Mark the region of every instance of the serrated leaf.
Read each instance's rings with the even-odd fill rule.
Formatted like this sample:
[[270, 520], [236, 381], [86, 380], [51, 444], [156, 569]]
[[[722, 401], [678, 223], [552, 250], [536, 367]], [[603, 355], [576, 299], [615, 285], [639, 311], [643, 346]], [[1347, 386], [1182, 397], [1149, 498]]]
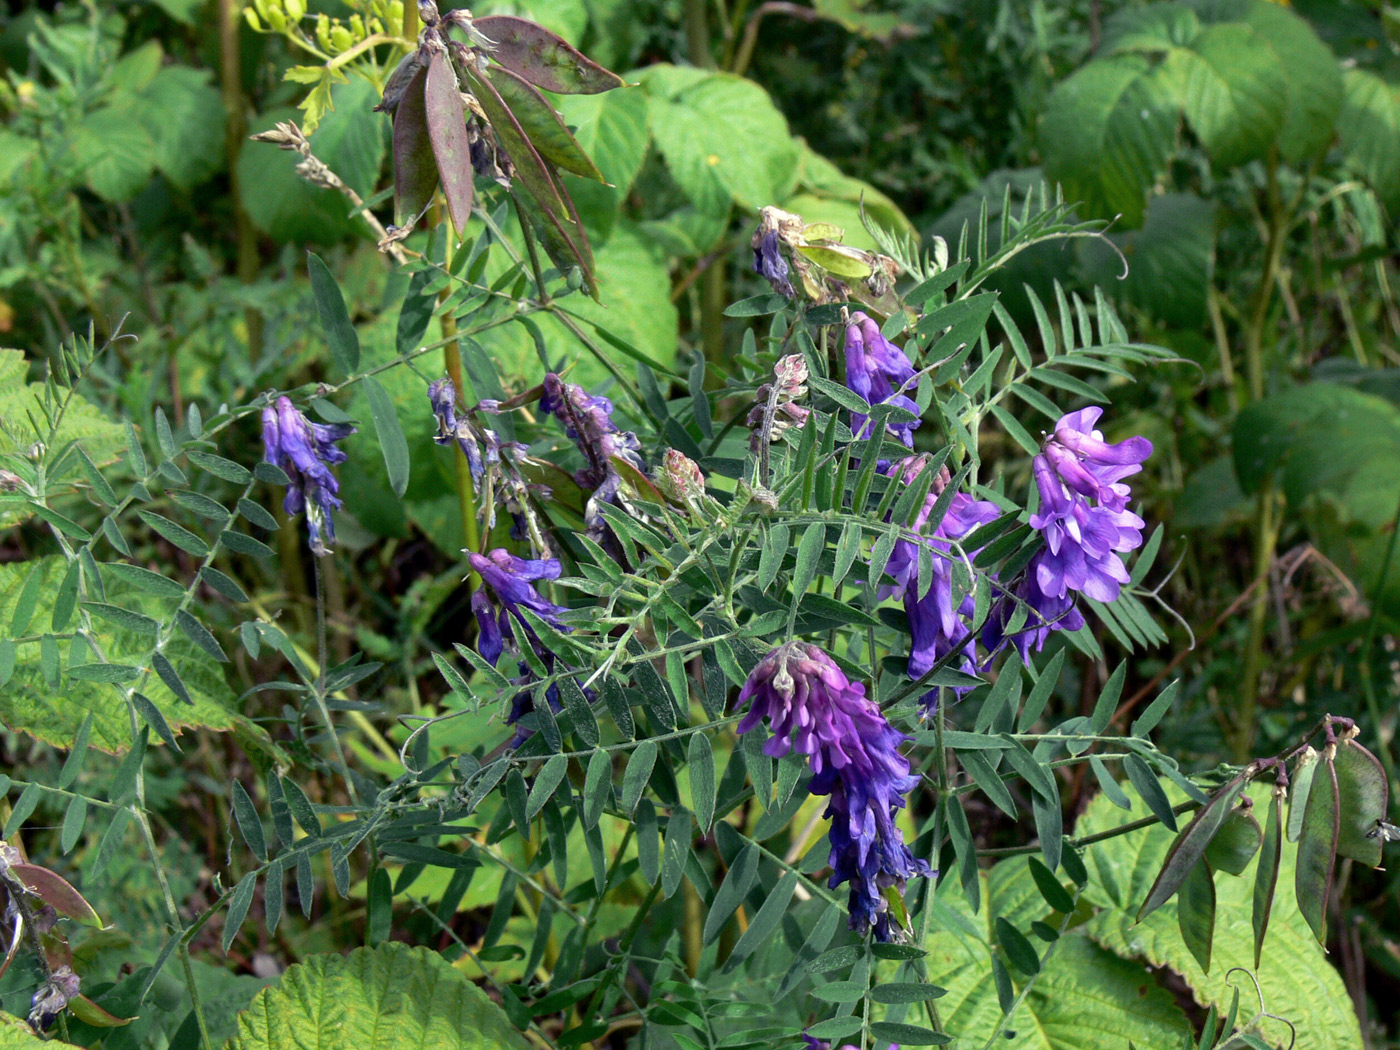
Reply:
[[287, 969], [276, 986], [262, 991], [237, 1019], [237, 1031], [227, 1050], [275, 1050], [296, 1044], [313, 1045], [326, 1050], [402, 1050], [428, 1046], [445, 1050], [527, 1050], [528, 1044], [515, 1030], [502, 1010], [436, 952], [391, 941], [372, 948], [359, 948], [344, 956], [337, 953], [316, 955]]

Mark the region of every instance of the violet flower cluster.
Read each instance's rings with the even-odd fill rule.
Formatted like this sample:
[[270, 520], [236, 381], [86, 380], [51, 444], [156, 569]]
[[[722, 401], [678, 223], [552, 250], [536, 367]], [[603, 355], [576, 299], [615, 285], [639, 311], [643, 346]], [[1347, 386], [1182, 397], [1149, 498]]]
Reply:
[[901, 932], [892, 921], [887, 891], [902, 892], [909, 878], [934, 874], [927, 863], [912, 855], [893, 819], [918, 780], [897, 748], [910, 739], [890, 725], [859, 683], [852, 683], [826, 652], [814, 645], [794, 640], [770, 652], [754, 669], [740, 693], [739, 703], [751, 705], [737, 729], [740, 734], [754, 730], [766, 717], [773, 735], [762, 745], [765, 754], [779, 759], [791, 750], [808, 757], [813, 776], [808, 789], [812, 794], [828, 796], [831, 888], [849, 883], [850, 927], [862, 933], [872, 930], [879, 941], [894, 940]]
[[590, 395], [579, 385], [564, 382], [554, 372], [544, 376], [540, 408], [560, 421], [567, 435], [583, 454], [586, 465], [574, 474], [575, 481], [591, 495], [585, 510], [585, 520], [591, 536], [596, 539], [607, 535], [607, 528], [600, 509], [602, 503], [617, 503], [622, 480], [613, 462], [613, 457], [620, 458], [645, 474], [645, 466], [640, 455], [640, 444], [635, 433], [620, 430], [612, 420], [613, 404], [607, 397]]
[[[994, 504], [956, 491], [941, 519], [928, 528], [929, 516], [950, 479], [943, 469], [933, 483], [923, 505], [911, 525], [918, 539], [897, 539], [884, 570], [893, 582], [881, 586], [877, 597], [901, 599], [910, 624], [911, 639], [907, 670], [910, 679], [920, 678], [951, 653], [959, 650], [958, 669], [975, 676], [977, 669], [976, 638], [967, 626], [975, 612], [975, 600], [971, 591], [954, 603], [953, 563], [958, 556], [952, 544], [1000, 516], [1001, 510]], [[887, 473], [909, 485], [926, 467], [926, 457], [909, 457], [889, 467]], [[931, 571], [926, 592], [919, 587], [919, 548], [921, 544], [930, 550]], [[924, 695], [925, 705], [932, 705], [938, 694], [936, 689]], [[977, 552], [967, 551], [968, 558]]]
[[[1124, 479], [1139, 471], [1153, 446], [1142, 436], [1110, 445], [1094, 427], [1103, 410], [1093, 407], [1063, 416], [1032, 465], [1041, 503], [1030, 524], [1042, 534], [1045, 546], [994, 603], [979, 637], [989, 660], [1007, 644], [1013, 644], [1024, 661], [1041, 648], [1052, 630], [1079, 630], [1085, 623], [1075, 603], [1076, 592], [1103, 602], [1115, 600], [1129, 576], [1119, 554], [1140, 547], [1143, 520], [1126, 508], [1131, 493]], [[913, 528], [924, 536], [898, 540], [885, 569], [892, 582], [881, 587], [880, 597], [902, 599], [910, 622], [911, 640], [908, 672], [917, 679], [951, 656], [961, 670], [973, 675], [978, 668], [977, 639], [970, 628], [976, 602], [970, 593], [954, 606], [952, 599], [951, 544], [999, 516], [997, 505], [958, 492], [943, 517], [930, 528], [926, 519], [947, 478], [935, 484]], [[852, 313], [845, 332], [846, 386], [872, 404], [894, 404], [918, 416], [918, 408], [906, 392], [917, 372], [908, 356], [883, 336], [875, 322], [861, 312]], [[933, 577], [925, 594], [917, 593], [919, 543], [933, 553]], [[912, 457], [896, 465], [879, 464], [884, 473], [910, 483], [923, 465]], [[910, 448], [920, 421], [887, 424], [889, 433]], [[857, 438], [869, 437], [869, 416], [852, 412], [851, 429]], [[1013, 629], [1017, 608], [1027, 608], [1022, 625]], [[932, 704], [937, 691], [930, 691], [924, 700]]]
[[[485, 584], [472, 595], [471, 606], [478, 623], [477, 652], [493, 666], [507, 646], [515, 649], [514, 634], [509, 621], [515, 620], [531, 649], [551, 674], [557, 659], [522, 613], [527, 609], [555, 630], [567, 633], [573, 629], [559, 620], [559, 614], [567, 610], [540, 595], [534, 585], [540, 581], [557, 579], [561, 573], [561, 563], [555, 559], [524, 559], [498, 547], [485, 555], [467, 551], [469, 564]], [[519, 664], [520, 676], [514, 683], [517, 687], [506, 722], [513, 725], [534, 708], [532, 686], [537, 679], [523, 659]], [[558, 711], [560, 705], [557, 688], [552, 686], [547, 694], [551, 707]], [[529, 736], [527, 731], [519, 730], [513, 743], [516, 747]]]
[[286, 396], [280, 396], [262, 412], [262, 431], [266, 461], [280, 467], [291, 480], [282, 506], [290, 516], [305, 511], [310, 549], [319, 557], [328, 554], [335, 540], [333, 511], [344, 505], [338, 497], [339, 483], [329, 467], [346, 461], [348, 455], [334, 444], [357, 431], [351, 424], [319, 424], [311, 422]]

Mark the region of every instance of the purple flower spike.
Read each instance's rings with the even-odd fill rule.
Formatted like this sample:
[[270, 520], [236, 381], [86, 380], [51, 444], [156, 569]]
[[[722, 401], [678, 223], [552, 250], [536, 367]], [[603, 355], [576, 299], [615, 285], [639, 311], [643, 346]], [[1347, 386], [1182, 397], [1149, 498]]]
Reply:
[[879, 941], [895, 940], [902, 932], [892, 924], [886, 892], [896, 888], [901, 894], [908, 878], [933, 875], [927, 863], [911, 855], [894, 820], [895, 813], [905, 805], [905, 796], [918, 782], [898, 748], [909, 739], [890, 725], [859, 683], [852, 683], [826, 652], [814, 645], [794, 640], [770, 652], [755, 668], [739, 695], [739, 702], [751, 705], [737, 732], [750, 732], [767, 717], [773, 735], [762, 748], [771, 757], [780, 757], [793, 750], [808, 757], [813, 774], [809, 792], [830, 797], [825, 816], [831, 821], [830, 888], [849, 882], [850, 927], [863, 933], [871, 929]]
[[[1040, 455], [1033, 460], [1033, 472], [1042, 506], [1030, 519], [1031, 525], [1042, 532], [1047, 546], [1027, 571], [1034, 577], [1033, 608], [1063, 609], [1069, 591], [1079, 591], [1100, 602], [1115, 601], [1130, 576], [1118, 554], [1138, 548], [1142, 542], [1143, 519], [1126, 509], [1132, 492], [1123, 479], [1137, 473], [1153, 448], [1146, 438], [1134, 437], [1115, 445], [1105, 442], [1101, 433], [1093, 428], [1101, 414], [1100, 408], [1092, 407], [1062, 417]], [[1064, 612], [1057, 621], [1065, 626]]]
[[[920, 413], [917, 404], [903, 392], [916, 375], [913, 364], [904, 352], [886, 339], [875, 322], [862, 312], [851, 313], [845, 335], [846, 385], [871, 405], [887, 403], [906, 409], [917, 417]], [[920, 424], [916, 421], [888, 424], [888, 431], [909, 448], [913, 445], [912, 432]], [[852, 412], [852, 429], [858, 439], [869, 437], [868, 416]]]
[[[1000, 516], [1001, 511], [993, 502], [976, 500], [962, 492], [955, 493], [944, 516], [931, 531], [926, 528], [928, 517], [948, 479], [937, 478], [912, 526], [926, 534], [917, 541], [902, 538], [895, 543], [884, 572], [894, 581], [879, 588], [879, 599], [901, 598], [910, 623], [911, 640], [907, 671], [911, 680], [920, 678], [956, 649], [962, 651], [957, 668], [972, 676], [977, 673], [976, 640], [966, 625], [975, 613], [975, 596], [967, 593], [955, 607], [953, 600], [952, 562], [957, 556], [950, 541], [958, 540]], [[910, 457], [890, 467], [886, 472], [909, 484], [926, 467], [923, 457]], [[927, 591], [920, 595], [918, 581], [919, 542], [930, 550], [932, 571]], [[937, 689], [925, 693], [923, 700], [927, 707], [937, 701]], [[954, 690], [960, 700], [967, 690]]]
[[279, 467], [288, 475], [290, 482], [283, 504], [288, 515], [306, 512], [310, 548], [318, 557], [328, 554], [335, 540], [333, 512], [344, 504], [338, 497], [338, 481], [329, 468], [333, 465], [345, 462], [348, 456], [334, 444], [357, 431], [351, 424], [322, 425], [312, 422], [283, 395], [262, 411], [262, 422], [266, 461]]

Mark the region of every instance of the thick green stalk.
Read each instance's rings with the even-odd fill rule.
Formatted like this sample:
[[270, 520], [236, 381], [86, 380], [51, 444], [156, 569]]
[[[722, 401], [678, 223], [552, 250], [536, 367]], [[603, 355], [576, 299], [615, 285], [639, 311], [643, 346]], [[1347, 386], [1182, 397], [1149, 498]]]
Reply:
[[[467, 551], [479, 552], [480, 544], [476, 518], [474, 482], [466, 456], [460, 446], [454, 444], [455, 479], [462, 522], [464, 547]], [[456, 391], [465, 398], [468, 388], [464, 381], [456, 318], [448, 311], [440, 315], [445, 367]], [[440, 204], [434, 207], [443, 213], [447, 238], [445, 260], [445, 268], [450, 271], [457, 233]], [[438, 294], [440, 307], [451, 292], [450, 286]], [[470, 573], [469, 578], [472, 589], [478, 584], [476, 573]]]
[[[1274, 488], [1271, 480], [1265, 480], [1257, 495], [1254, 559], [1256, 602], [1251, 606], [1239, 705], [1235, 726], [1233, 749], [1236, 761], [1248, 761], [1255, 737], [1258, 696], [1264, 663], [1264, 648], [1268, 609], [1269, 577], [1278, 535]], [[1262, 400], [1265, 390], [1263, 352], [1264, 333], [1292, 208], [1285, 207], [1280, 198], [1277, 176], [1277, 156], [1271, 155], [1266, 166], [1268, 220], [1263, 271], [1250, 308], [1244, 332], [1248, 401]]]

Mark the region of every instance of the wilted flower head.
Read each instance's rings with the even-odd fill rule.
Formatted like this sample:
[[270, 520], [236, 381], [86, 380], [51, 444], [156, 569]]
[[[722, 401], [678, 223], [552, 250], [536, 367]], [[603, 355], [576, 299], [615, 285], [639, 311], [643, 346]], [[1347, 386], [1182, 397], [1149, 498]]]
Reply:
[[1034, 567], [1039, 588], [1049, 598], [1062, 599], [1070, 589], [1102, 602], [1114, 601], [1130, 576], [1117, 553], [1140, 547], [1143, 520], [1126, 509], [1131, 493], [1123, 479], [1139, 471], [1153, 447], [1145, 437], [1133, 437], [1114, 446], [1104, 442], [1100, 432], [1092, 428], [1103, 410], [1093, 407], [1064, 416], [1032, 465], [1041, 503], [1038, 513], [1031, 517], [1031, 525], [1043, 533], [1047, 550]]
[[918, 783], [898, 747], [909, 739], [890, 725], [859, 683], [852, 683], [826, 652], [814, 645], [794, 640], [770, 652], [755, 668], [740, 693], [739, 702], [751, 705], [737, 732], [750, 732], [767, 717], [772, 735], [762, 748], [771, 757], [781, 757], [791, 750], [807, 756], [814, 775], [808, 787], [812, 794], [830, 796], [825, 815], [831, 822], [830, 887], [849, 883], [850, 926], [862, 932], [873, 928], [878, 940], [893, 940], [898, 932], [892, 925], [885, 890], [897, 887], [901, 893], [908, 877], [932, 874], [928, 865], [911, 854], [892, 818], [905, 803], [904, 795]]
[[[911, 638], [907, 672], [911, 679], [918, 679], [955, 650], [962, 651], [956, 667], [974, 676], [977, 668], [975, 640], [967, 625], [975, 611], [975, 597], [968, 592], [955, 605], [953, 567], [957, 555], [951, 541], [961, 540], [977, 528], [998, 518], [1002, 512], [993, 502], [977, 500], [960, 491], [953, 494], [941, 519], [930, 528], [927, 521], [949, 479], [945, 470], [940, 472], [911, 526], [923, 534], [917, 541], [905, 538], [896, 541], [884, 570], [893, 582], [881, 586], [878, 597], [902, 599], [910, 624]], [[926, 468], [924, 457], [910, 457], [891, 465], [887, 472], [909, 484]], [[919, 580], [919, 545], [930, 550], [927, 590], [921, 591]], [[923, 699], [929, 705], [936, 700], [938, 690], [930, 690]], [[977, 552], [966, 551], [967, 558]]]
[[617, 503], [622, 480], [613, 463], [615, 456], [644, 473], [645, 467], [640, 455], [640, 443], [635, 433], [621, 431], [612, 420], [613, 404], [607, 397], [587, 394], [580, 385], [563, 382], [556, 373], [548, 373], [544, 378], [540, 408], [563, 423], [566, 435], [577, 445], [587, 464], [574, 474], [575, 482], [593, 494], [585, 511], [585, 520], [595, 537], [607, 532], [598, 504], [604, 502]]
[[[864, 313], [857, 311], [851, 315], [845, 334], [846, 386], [870, 404], [892, 404], [908, 411], [916, 417], [913, 421], [888, 423], [888, 431], [908, 447], [913, 447], [912, 433], [918, 426], [919, 407], [904, 391], [914, 378], [916, 370], [907, 355], [883, 336], [878, 325]], [[852, 429], [858, 439], [869, 437], [868, 416], [852, 412]]]
[[335, 540], [332, 511], [344, 505], [338, 497], [338, 482], [329, 467], [346, 461], [348, 455], [334, 444], [357, 431], [351, 424], [318, 424], [312, 422], [284, 395], [262, 411], [262, 422], [266, 461], [280, 467], [291, 480], [282, 506], [291, 515], [306, 511], [310, 550], [318, 556], [327, 554]]
[[562, 571], [557, 559], [526, 559], [515, 556], [503, 548], [497, 548], [484, 555], [468, 551], [468, 563], [481, 577], [485, 585], [472, 596], [471, 604], [479, 624], [478, 651], [493, 664], [504, 649], [506, 639], [512, 637], [508, 617], [515, 618], [538, 652], [545, 649], [521, 611], [526, 608], [557, 630], [566, 632], [572, 629], [559, 621], [558, 614], [567, 610], [543, 598], [533, 586], [537, 581], [557, 579]]
[[55, 969], [46, 982], [33, 994], [28, 1021], [39, 1030], [47, 1030], [57, 1016], [65, 1009], [69, 1002], [80, 994], [80, 979], [69, 966], [64, 965]]
[[780, 251], [778, 235], [775, 230], [765, 230], [761, 229], [755, 234], [752, 247], [754, 255], [753, 266], [754, 271], [767, 280], [775, 293], [791, 298], [795, 295], [795, 290], [788, 278], [789, 268]]

